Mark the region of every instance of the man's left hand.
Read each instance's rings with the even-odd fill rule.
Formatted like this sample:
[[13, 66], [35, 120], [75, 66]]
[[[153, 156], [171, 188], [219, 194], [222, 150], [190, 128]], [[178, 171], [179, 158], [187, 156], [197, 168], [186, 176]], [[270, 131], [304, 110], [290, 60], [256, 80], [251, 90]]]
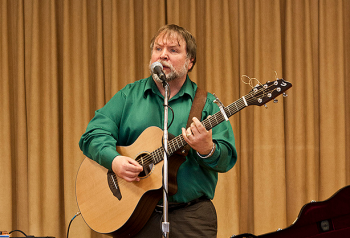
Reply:
[[213, 147], [212, 134], [212, 130], [207, 131], [206, 129], [200, 121], [195, 117], [193, 117], [193, 121], [188, 129], [182, 128], [182, 134], [184, 139], [191, 147], [192, 148], [202, 155], [208, 155], [211, 151]]

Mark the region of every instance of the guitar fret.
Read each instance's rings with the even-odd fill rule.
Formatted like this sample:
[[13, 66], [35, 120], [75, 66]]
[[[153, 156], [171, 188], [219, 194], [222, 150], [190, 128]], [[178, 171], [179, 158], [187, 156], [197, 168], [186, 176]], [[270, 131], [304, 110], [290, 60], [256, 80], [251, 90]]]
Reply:
[[187, 143], [181, 135], [181, 141], [180, 139], [181, 145], [180, 147], [182, 147], [186, 145]]
[[179, 148], [181, 147], [179, 144], [178, 140], [176, 140], [176, 142]]
[[157, 163], [158, 163], [163, 159], [161, 155], [162, 155], [164, 150], [163, 149], [162, 147], [158, 149], [157, 152], [157, 158], [158, 156]]
[[178, 145], [178, 149], [182, 147], [186, 144], [187, 144], [183, 137], [181, 136], [183, 135], [179, 135], [177, 138]]
[[175, 152], [176, 150], [177, 145], [176, 147], [177, 141], [175, 140], [171, 140], [170, 143], [171, 141], [170, 146], [170, 150], [168, 147], [168, 153], [171, 154]]
[[216, 124], [218, 124], [217, 116], [215, 116]]
[[230, 115], [232, 115], [230, 108], [231, 107], [227, 107], [228, 110]]
[[157, 153], [158, 150], [155, 150], [152, 154], [153, 156], [152, 157], [154, 158], [154, 162], [155, 164], [159, 162], [157, 158], [158, 158]]
[[237, 111], [239, 110], [237, 105], [238, 104], [234, 103], [236, 107]]

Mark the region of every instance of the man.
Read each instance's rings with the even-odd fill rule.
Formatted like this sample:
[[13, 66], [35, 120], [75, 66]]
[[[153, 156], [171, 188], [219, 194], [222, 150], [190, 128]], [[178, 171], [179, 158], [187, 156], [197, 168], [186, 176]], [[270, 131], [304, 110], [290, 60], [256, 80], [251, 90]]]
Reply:
[[[213, 104], [214, 96], [208, 93], [206, 102], [200, 118], [192, 118], [191, 127], [185, 128], [197, 88], [196, 84], [190, 80], [187, 74], [192, 69], [196, 62], [196, 43], [194, 37], [185, 29], [176, 25], [166, 25], [158, 30], [151, 42], [151, 55], [150, 66], [157, 61], [163, 65], [163, 70], [170, 88], [169, 106], [172, 108], [174, 120], [168, 130], [173, 135], [181, 134], [191, 148], [184, 163], [180, 166], [177, 176], [178, 192], [174, 195], [169, 197], [169, 209], [170, 237], [216, 237], [217, 231], [217, 219], [215, 209], [211, 201], [213, 199], [218, 177], [218, 172], [225, 172], [231, 169], [236, 162], [237, 156], [234, 141], [234, 137], [230, 123], [226, 121], [207, 131], [200, 121], [219, 111], [218, 105]], [[163, 106], [165, 91], [161, 80], [154, 74], [147, 78], [142, 79], [128, 85], [114, 95], [110, 101], [102, 108], [97, 110], [79, 144], [84, 154], [108, 169], [112, 169], [117, 176], [129, 182], [140, 182], [139, 173], [143, 171], [143, 167], [133, 158], [121, 155], [116, 150], [116, 146], [124, 146], [131, 145], [145, 129], [151, 126], [163, 127], [164, 110]], [[161, 227], [162, 209], [156, 209], [147, 223], [136, 237], [161, 237]]]

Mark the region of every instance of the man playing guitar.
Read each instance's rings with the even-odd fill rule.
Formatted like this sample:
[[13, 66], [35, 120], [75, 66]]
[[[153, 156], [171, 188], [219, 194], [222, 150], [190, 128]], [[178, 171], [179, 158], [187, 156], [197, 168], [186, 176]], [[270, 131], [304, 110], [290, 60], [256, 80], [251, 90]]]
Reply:
[[[151, 52], [150, 67], [155, 62], [160, 62], [170, 88], [169, 106], [174, 113], [168, 117], [173, 120], [168, 130], [172, 135], [181, 135], [187, 144], [191, 147], [186, 156], [183, 163], [179, 166], [176, 177], [177, 185], [177, 192], [169, 197], [169, 209], [170, 237], [217, 237], [217, 220], [215, 208], [211, 200], [214, 196], [219, 172], [227, 172], [236, 164], [237, 156], [233, 132], [229, 121], [225, 121], [214, 128], [207, 130], [201, 121], [221, 110], [214, 102], [215, 98], [212, 94], [208, 93], [200, 118], [195, 117], [191, 118], [190, 126], [186, 127], [192, 104], [196, 94], [197, 86], [188, 76], [188, 72], [192, 70], [196, 62], [196, 45], [195, 38], [185, 29], [176, 25], [166, 25], [158, 30], [151, 42]], [[114, 172], [120, 184], [125, 183], [130, 185], [121, 190], [118, 202], [128, 199], [122, 191], [131, 186], [140, 187], [144, 179], [140, 175], [145, 169], [142, 161], [121, 153], [116, 147], [131, 146], [147, 128], [155, 126], [162, 129], [164, 115], [163, 104], [165, 92], [161, 81], [156, 74], [152, 74], [150, 77], [136, 81], [128, 85], [115, 94], [105, 106], [95, 112], [95, 116], [88, 125], [86, 131], [81, 138], [79, 145], [85, 155], [107, 169]], [[135, 237], [162, 237], [161, 226], [162, 210], [157, 206]], [[152, 139], [146, 140], [148, 144]], [[131, 192], [129, 196], [133, 196]]]

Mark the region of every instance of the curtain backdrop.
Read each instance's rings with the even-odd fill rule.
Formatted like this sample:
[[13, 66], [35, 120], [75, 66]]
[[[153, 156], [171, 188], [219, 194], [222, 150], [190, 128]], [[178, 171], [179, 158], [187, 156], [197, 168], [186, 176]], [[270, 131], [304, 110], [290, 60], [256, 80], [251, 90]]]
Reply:
[[[187, 28], [198, 40], [197, 64], [189, 76], [201, 87], [217, 95], [226, 106], [250, 91], [249, 78], [255, 84], [282, 78], [294, 84], [285, 97], [279, 96], [277, 105], [271, 102], [264, 107], [250, 106], [230, 118], [234, 130], [239, 161], [231, 171], [220, 175], [214, 203], [217, 207], [220, 238], [247, 232], [258, 235], [289, 226], [297, 217], [302, 206], [312, 200], [324, 201], [350, 182], [350, 96], [349, 92], [350, 62], [350, 1], [343, 0], [108, 0], [0, 0], [0, 164], [0, 230], [23, 230], [27, 235], [65, 237], [69, 222], [78, 210], [75, 198], [75, 176], [84, 157], [78, 146], [78, 142], [95, 110], [103, 106], [114, 94], [128, 83], [149, 76], [150, 40], [157, 29], [167, 23], [175, 23]], [[108, 237], [91, 231], [80, 215], [72, 223], [69, 237]]]

